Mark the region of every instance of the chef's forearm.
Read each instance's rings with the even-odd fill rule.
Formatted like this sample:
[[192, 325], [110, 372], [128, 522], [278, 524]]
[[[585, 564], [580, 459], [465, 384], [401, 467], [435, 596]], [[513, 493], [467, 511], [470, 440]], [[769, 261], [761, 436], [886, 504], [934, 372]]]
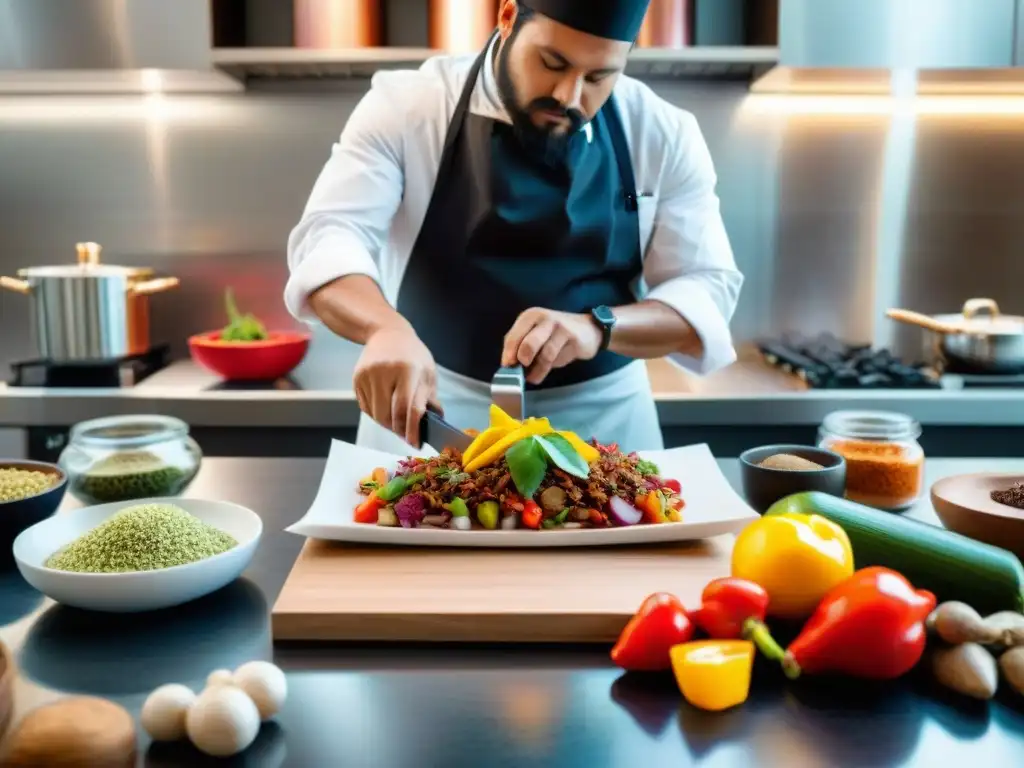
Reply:
[[364, 275], [349, 275], [330, 282], [311, 294], [308, 299], [309, 306], [325, 326], [333, 332], [357, 344], [365, 344], [374, 333], [382, 328], [408, 324], [406, 320], [388, 303], [374, 280]]
[[652, 359], [679, 353], [699, 358], [703, 353], [703, 343], [693, 327], [674, 309], [659, 301], [649, 300], [614, 308], [616, 323], [613, 329], [609, 349], [621, 355], [638, 359]]

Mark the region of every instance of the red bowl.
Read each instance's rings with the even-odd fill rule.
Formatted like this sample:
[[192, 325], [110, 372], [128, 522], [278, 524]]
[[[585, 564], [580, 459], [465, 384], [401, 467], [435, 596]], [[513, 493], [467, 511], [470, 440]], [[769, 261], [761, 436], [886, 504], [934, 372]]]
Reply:
[[301, 363], [307, 352], [311, 338], [310, 334], [290, 331], [271, 331], [267, 340], [247, 342], [221, 341], [219, 330], [192, 336], [189, 340], [190, 353], [196, 362], [225, 379], [233, 381], [274, 380], [288, 375]]

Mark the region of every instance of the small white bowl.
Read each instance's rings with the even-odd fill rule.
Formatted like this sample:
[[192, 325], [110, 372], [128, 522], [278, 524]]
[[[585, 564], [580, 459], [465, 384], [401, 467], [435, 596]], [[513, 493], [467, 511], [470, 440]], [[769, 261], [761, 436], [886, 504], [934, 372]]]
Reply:
[[[251, 561], [262, 533], [262, 520], [256, 513], [242, 506], [227, 502], [182, 498], [157, 498], [117, 502], [79, 509], [51, 517], [23, 531], [14, 541], [13, 552], [17, 566], [23, 577], [31, 586], [61, 604], [88, 610], [127, 613], [162, 609], [182, 604], [216, 591], [238, 578]], [[227, 552], [193, 563], [159, 570], [104, 574], [66, 572], [45, 567], [45, 562], [56, 552], [124, 508], [149, 503], [173, 504], [235, 538], [238, 544]]]

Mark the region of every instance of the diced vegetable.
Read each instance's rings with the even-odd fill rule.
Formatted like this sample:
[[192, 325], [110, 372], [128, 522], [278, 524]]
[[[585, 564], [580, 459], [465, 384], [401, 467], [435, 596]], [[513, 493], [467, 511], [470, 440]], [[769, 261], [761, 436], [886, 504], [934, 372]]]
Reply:
[[522, 520], [524, 527], [534, 529], [540, 529], [543, 518], [543, 511], [540, 506], [531, 500], [524, 503], [524, 510], [522, 514]]
[[518, 521], [516, 515], [510, 515], [502, 518], [501, 523], [501, 530], [515, 530], [518, 526]]
[[643, 513], [638, 509], [627, 501], [617, 496], [613, 496], [609, 499], [608, 508], [608, 512], [611, 518], [620, 526], [629, 526], [639, 524], [643, 517]]
[[540, 505], [546, 512], [556, 513], [560, 511], [566, 506], [567, 500], [567, 495], [565, 490], [556, 486], [551, 486], [542, 492], [540, 498]]
[[472, 524], [471, 519], [467, 516], [455, 516], [451, 522], [451, 528], [462, 531], [470, 531], [472, 528]]
[[670, 651], [671, 665], [681, 692], [690, 705], [706, 711], [721, 711], [742, 704], [749, 696], [755, 650], [753, 642], [741, 640], [702, 640], [674, 646]]
[[410, 488], [425, 479], [425, 475], [421, 473], [415, 473], [413, 474], [396, 476], [392, 479], [378, 491], [378, 495], [387, 502], [391, 502], [398, 498]]
[[477, 519], [483, 527], [489, 530], [493, 530], [498, 527], [499, 519], [499, 506], [497, 502], [489, 500], [480, 503], [477, 507], [476, 511]]
[[363, 501], [356, 507], [353, 518], [356, 523], [371, 524], [378, 522], [379, 511], [386, 506], [386, 502], [379, 497], [377, 491], [374, 491]]
[[421, 523], [426, 513], [427, 505], [425, 498], [419, 493], [405, 496], [394, 504], [394, 509], [400, 523], [404, 528], [415, 528]]
[[379, 510], [377, 518], [377, 525], [385, 527], [395, 527], [399, 526], [399, 520], [393, 508], [384, 506]]
[[[657, 476], [659, 473], [659, 469], [655, 463], [645, 459], [641, 459], [636, 466], [639, 473], [644, 476]], [[617, 445], [613, 447], [617, 449]]]
[[1021, 611], [1024, 607], [1024, 567], [1016, 556], [1006, 550], [976, 541], [947, 530], [819, 492], [805, 492], [782, 499], [767, 511], [768, 516], [793, 512], [822, 515], [843, 527], [852, 543], [858, 567], [873, 565], [885, 566], [901, 573], [919, 588], [932, 591], [940, 601], [957, 600], [968, 604], [983, 614], [1006, 610]]
[[637, 506], [643, 513], [643, 520], [649, 524], [658, 524], [667, 522], [665, 499], [659, 491], [652, 491], [637, 498]]
[[662, 487], [667, 488], [677, 494], [681, 493], [681, 485], [679, 481], [674, 479], [663, 479], [662, 482]]
[[469, 516], [469, 511], [468, 507], [463, 499], [456, 497], [450, 502], [444, 505], [444, 509], [448, 511], [456, 518]]

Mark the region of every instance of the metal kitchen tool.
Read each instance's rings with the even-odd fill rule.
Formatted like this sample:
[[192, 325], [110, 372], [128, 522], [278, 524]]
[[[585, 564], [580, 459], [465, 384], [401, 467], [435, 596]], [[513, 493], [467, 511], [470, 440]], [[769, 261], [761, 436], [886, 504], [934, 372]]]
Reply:
[[1011, 374], [1024, 372], [1024, 317], [1003, 315], [993, 299], [970, 299], [964, 305], [960, 314], [930, 316], [899, 309], [892, 309], [886, 314], [890, 319], [922, 327], [928, 335], [929, 346], [937, 348], [945, 363], [971, 373]]
[[491, 387], [491, 395], [492, 403], [514, 419], [523, 420], [526, 414], [525, 399], [525, 372], [521, 366], [499, 368], [492, 380]]
[[421, 421], [420, 428], [420, 439], [423, 444], [428, 444], [439, 451], [449, 448], [453, 448], [463, 452], [467, 449], [474, 439], [472, 436], [450, 424], [437, 412], [428, 408]]
[[38, 358], [53, 362], [75, 362], [112, 360], [147, 352], [150, 347], [149, 320], [149, 295], [175, 288], [180, 283], [176, 277], [152, 278], [153, 270], [104, 264], [100, 262], [101, 247], [95, 243], [78, 243], [76, 264], [36, 267], [18, 270], [18, 278], [0, 277], [0, 288], [23, 294], [30, 299]]

